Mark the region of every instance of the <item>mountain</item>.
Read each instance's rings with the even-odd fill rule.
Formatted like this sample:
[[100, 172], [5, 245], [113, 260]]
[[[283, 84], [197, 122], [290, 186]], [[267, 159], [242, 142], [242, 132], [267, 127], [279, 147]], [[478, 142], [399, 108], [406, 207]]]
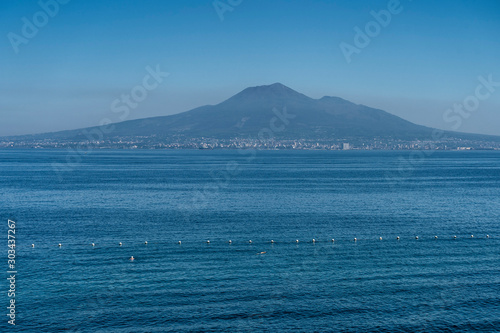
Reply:
[[[417, 125], [384, 111], [353, 103], [338, 97], [324, 97], [316, 100], [278, 83], [247, 88], [219, 104], [203, 106], [189, 111], [173, 115], [126, 121], [114, 124], [114, 131], [104, 135], [106, 139], [129, 137], [181, 138], [213, 138], [217, 139], [240, 138], [258, 138], [259, 134], [267, 138], [271, 133], [275, 138], [284, 139], [336, 140], [343, 139], [371, 140], [375, 138], [397, 140], [431, 140], [433, 128]], [[16, 137], [20, 139], [84, 140], [83, 130], [73, 130], [28, 136]], [[478, 137], [499, 140], [497, 137], [448, 132], [455, 137], [469, 139]]]

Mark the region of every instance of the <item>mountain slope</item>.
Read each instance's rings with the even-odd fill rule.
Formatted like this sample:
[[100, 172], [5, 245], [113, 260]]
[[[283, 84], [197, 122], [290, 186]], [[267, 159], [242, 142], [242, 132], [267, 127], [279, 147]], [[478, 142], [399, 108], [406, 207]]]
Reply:
[[[270, 85], [251, 87], [216, 105], [203, 106], [189, 111], [174, 115], [132, 120], [114, 124], [114, 130], [105, 137], [112, 138], [142, 136], [154, 136], [158, 138], [180, 137], [189, 138], [205, 137], [222, 139], [238, 137], [243, 138], [257, 138], [263, 129], [271, 129], [274, 137], [288, 139], [317, 139], [321, 140], [351, 138], [364, 139], [382, 138], [390, 139], [413, 140], [417, 139], [430, 140], [433, 129], [415, 124], [381, 110], [359, 105], [337, 97], [324, 97], [320, 99], [313, 99], [278, 83]], [[85, 138], [81, 130], [75, 130], [29, 136], [34, 139], [49, 138], [61, 140], [80, 140]], [[458, 134], [454, 136], [470, 137], [475, 135], [469, 134]]]

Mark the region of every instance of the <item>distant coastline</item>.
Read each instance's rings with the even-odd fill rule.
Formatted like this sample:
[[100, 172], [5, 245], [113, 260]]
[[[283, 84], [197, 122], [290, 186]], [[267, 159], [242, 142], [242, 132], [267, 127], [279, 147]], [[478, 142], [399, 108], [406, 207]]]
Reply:
[[386, 150], [390, 151], [425, 150], [432, 151], [436, 150], [445, 151], [495, 150], [500, 150], [500, 142], [490, 141], [448, 139], [439, 141], [423, 140], [406, 141], [398, 140], [377, 140], [367, 141], [356, 139], [348, 141], [331, 140], [277, 140], [229, 139], [225, 140], [204, 138], [200, 139], [170, 140], [159, 140], [155, 138], [126, 138], [113, 140], [93, 141], [63, 141], [39, 140], [20, 140], [13, 141], [0, 139], [0, 149], [75, 149], [81, 151], [96, 149], [125, 149], [129, 150], [140, 149], [149, 150], [153, 149], [166, 150], [186, 149], [195, 150], [232, 150], [245, 149], [268, 150], [333, 150], [337, 151], [358, 150]]

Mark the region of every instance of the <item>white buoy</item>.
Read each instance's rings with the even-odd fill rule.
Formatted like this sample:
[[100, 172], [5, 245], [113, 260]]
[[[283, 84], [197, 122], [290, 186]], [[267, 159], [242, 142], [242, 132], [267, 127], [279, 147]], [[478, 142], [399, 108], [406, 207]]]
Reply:
[[439, 239], [438, 238], [437, 234], [436, 236], [434, 236], [435, 239]]
[[119, 246], [122, 246], [122, 242], [119, 242]]
[[317, 241], [314, 239], [312, 239], [312, 242], [315, 243]]
[[415, 236], [415, 239], [418, 240], [420, 238], [417, 236]]
[[95, 243], [90, 244], [92, 245], [93, 248], [95, 245]]
[[147, 245], [148, 243], [146, 240], [144, 244]]
[[228, 243], [231, 244], [232, 244], [232, 240], [229, 240]]
[[354, 238], [355, 243], [357, 240], [357, 238]]
[[400, 240], [400, 236], [397, 236], [396, 239], [399, 240]]
[[63, 245], [60, 243], [57, 245], [60, 247]]
[[210, 240], [207, 240], [206, 243], [209, 244], [210, 244]]
[[276, 242], [273, 240], [271, 240], [271, 243], [274, 244]]
[[384, 238], [380, 237], [379, 236], [379, 240], [382, 240]]
[[299, 240], [297, 238], [296, 243], [299, 243]]
[[252, 244], [252, 240], [249, 240], [249, 244]]
[[456, 235], [452, 237], [455, 239], [458, 237]]
[[486, 235], [486, 238], [490, 238], [490, 236], [488, 235]]
[[474, 238], [474, 235], [471, 235], [471, 238]]
[[178, 241], [179, 246], [181, 243], [181, 241]]
[[31, 244], [31, 247], [34, 248], [36, 246], [33, 244]]
[[332, 238], [331, 241], [332, 242], [336, 241]]

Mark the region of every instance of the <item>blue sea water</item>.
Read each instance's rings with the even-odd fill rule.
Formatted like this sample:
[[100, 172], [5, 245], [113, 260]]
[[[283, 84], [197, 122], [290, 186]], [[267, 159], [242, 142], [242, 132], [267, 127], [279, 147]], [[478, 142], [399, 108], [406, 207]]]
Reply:
[[[41, 332], [247, 332], [270, 331], [365, 332], [500, 332], [500, 152], [478, 152], [282, 151], [96, 150], [77, 156], [62, 150], [0, 150], [0, 217], [4, 222], [4, 269], [0, 297], [4, 313], [0, 331]], [[16, 220], [16, 327], [7, 324], [7, 219]]]

